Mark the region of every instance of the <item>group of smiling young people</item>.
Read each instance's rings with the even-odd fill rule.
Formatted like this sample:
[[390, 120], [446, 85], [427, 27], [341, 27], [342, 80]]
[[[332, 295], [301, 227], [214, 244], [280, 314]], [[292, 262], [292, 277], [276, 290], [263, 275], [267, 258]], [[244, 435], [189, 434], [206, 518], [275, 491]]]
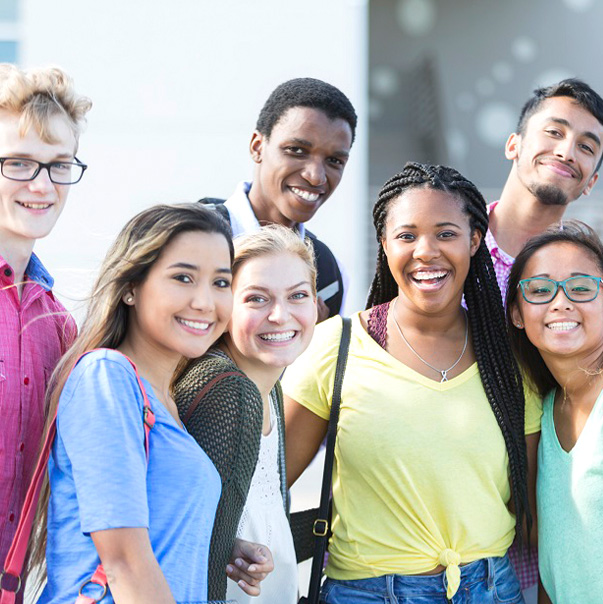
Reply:
[[[289, 522], [289, 489], [315, 456], [327, 432], [342, 324], [339, 315], [314, 324], [330, 313], [317, 288], [316, 244], [304, 235], [303, 225], [338, 186], [354, 136], [355, 116], [348, 100], [332, 86], [309, 78], [284, 84], [271, 96], [250, 145], [255, 177], [225, 204], [228, 214], [198, 203], [154, 206], [133, 217], [121, 231], [101, 265], [79, 333], [51, 292], [51, 280], [32, 251], [35, 240], [49, 233], [84, 166], [75, 156], [80, 128], [90, 104], [59, 69], [24, 72], [6, 64], [0, 73], [0, 258], [3, 262], [2, 313], [32, 323], [14, 330], [20, 341], [10, 350], [1, 333], [2, 407], [24, 408], [22, 395], [9, 391], [10, 380], [22, 376], [30, 334], [46, 373], [34, 387], [46, 393], [46, 405], [29, 409], [28, 468], [13, 498], [22, 503], [39, 443], [56, 429], [30, 544], [30, 582], [45, 583], [38, 602], [196, 603], [228, 599], [239, 603], [294, 604], [298, 598], [297, 563]], [[542, 602], [595, 604], [603, 593], [603, 580], [592, 570], [603, 548], [603, 401], [603, 296], [598, 296], [603, 272], [603, 246], [593, 229], [574, 221], [557, 222], [569, 202], [593, 189], [603, 153], [603, 100], [582, 81], [570, 80], [535, 92], [505, 148], [513, 167], [500, 201], [488, 206], [476, 186], [452, 168], [411, 162], [385, 183], [372, 210], [379, 255], [365, 310], [354, 314], [337, 432], [329, 554], [321, 599], [328, 604], [387, 602], [523, 603], [515, 568], [539, 560]], [[3, 559], [15, 531], [3, 507]], [[20, 586], [10, 570], [0, 580], [3, 597]], [[4, 445], [3, 472], [18, 475]], [[231, 238], [247, 216], [250, 232]], [[512, 565], [507, 552], [513, 547], [520, 554]]]

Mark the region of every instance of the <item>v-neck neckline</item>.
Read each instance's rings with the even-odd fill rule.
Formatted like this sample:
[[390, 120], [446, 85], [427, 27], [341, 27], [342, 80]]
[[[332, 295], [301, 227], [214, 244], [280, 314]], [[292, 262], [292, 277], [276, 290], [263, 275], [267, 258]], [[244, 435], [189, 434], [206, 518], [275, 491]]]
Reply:
[[549, 419], [556, 446], [563, 456], [571, 458], [576, 450], [580, 447], [580, 443], [584, 440], [583, 436], [589, 429], [590, 424], [594, 421], [592, 418], [598, 407], [602, 404], [601, 401], [603, 398], [603, 388], [599, 393], [591, 410], [583, 426], [572, 447], [568, 451], [563, 447], [560, 441], [555, 420], [554, 409], [555, 411], [555, 399], [557, 390], [552, 393], [552, 401], [550, 407], [550, 415]]

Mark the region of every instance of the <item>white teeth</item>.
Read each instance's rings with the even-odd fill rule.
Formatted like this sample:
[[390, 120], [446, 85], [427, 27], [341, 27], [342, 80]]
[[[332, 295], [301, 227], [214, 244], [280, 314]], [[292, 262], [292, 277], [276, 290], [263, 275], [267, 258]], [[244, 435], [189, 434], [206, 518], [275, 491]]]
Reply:
[[177, 321], [184, 325], [193, 329], [204, 330], [208, 329], [210, 324], [208, 322], [204, 322], [185, 320], [177, 317]]
[[564, 322], [559, 322], [549, 323], [546, 328], [556, 331], [567, 331], [572, 329], [578, 326], [578, 323], [573, 321], [568, 321]]
[[51, 204], [45, 203], [33, 203], [19, 202], [21, 205], [29, 209], [44, 209], [49, 208]]
[[288, 332], [261, 334], [259, 337], [264, 340], [269, 341], [284, 341], [292, 339], [295, 335], [295, 331], [286, 331]]
[[413, 274], [413, 278], [417, 280], [426, 280], [442, 278], [447, 275], [447, 271], [418, 271]]
[[313, 202], [317, 201], [320, 195], [317, 193], [312, 193], [296, 187], [291, 187], [291, 190], [296, 194], [306, 200], [306, 201]]

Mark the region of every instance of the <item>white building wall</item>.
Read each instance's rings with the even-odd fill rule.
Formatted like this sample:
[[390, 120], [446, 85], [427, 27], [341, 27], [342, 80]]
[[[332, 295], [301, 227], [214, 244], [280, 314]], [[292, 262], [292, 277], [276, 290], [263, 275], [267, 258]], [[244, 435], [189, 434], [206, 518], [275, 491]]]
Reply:
[[246, 149], [259, 111], [270, 92], [283, 80], [304, 76], [318, 77], [339, 87], [349, 96], [360, 118], [356, 142], [341, 185], [310, 226], [330, 245], [347, 267], [353, 280], [347, 310], [362, 307], [366, 291], [365, 241], [367, 150], [366, 114], [367, 14], [366, 0], [305, 0], [301, 3], [276, 0], [176, 0], [165, 2], [134, 0], [105, 0], [101, 2], [21, 0], [19, 62], [23, 67], [58, 64], [74, 77], [78, 91], [91, 97], [94, 103], [80, 146], [79, 157], [90, 166], [82, 182], [74, 186], [64, 213], [52, 234], [35, 248], [57, 280], [56, 289], [69, 308], [77, 311], [111, 240], [130, 216], [153, 203], [192, 201], [204, 196], [228, 196], [239, 180], [250, 177], [253, 168]]

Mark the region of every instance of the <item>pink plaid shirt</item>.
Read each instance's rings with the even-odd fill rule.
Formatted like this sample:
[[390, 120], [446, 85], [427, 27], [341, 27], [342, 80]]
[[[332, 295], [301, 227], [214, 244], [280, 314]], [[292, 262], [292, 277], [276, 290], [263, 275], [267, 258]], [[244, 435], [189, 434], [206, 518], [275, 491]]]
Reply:
[[20, 301], [14, 282], [14, 271], [0, 255], [0, 545], [0, 562], [2, 568], [15, 531], [31, 476], [35, 466], [44, 420], [44, 396], [48, 380], [58, 360], [72, 342], [76, 334], [76, 323], [50, 291], [54, 281], [33, 253], [26, 270], [26, 280]]
[[[504, 304], [506, 298], [507, 286], [510, 273], [512, 267], [515, 259], [499, 248], [497, 243], [491, 231], [488, 230], [485, 237], [485, 242], [490, 252], [492, 259], [497, 280], [502, 296]], [[498, 200], [488, 205], [488, 214], [490, 215], [498, 203]]]
[[[538, 582], [538, 560], [537, 551], [533, 550], [529, 560], [527, 550], [523, 552], [523, 558], [520, 554], [520, 550], [514, 542], [508, 553], [517, 575], [522, 589], [527, 589]], [[502, 296], [504, 305], [506, 297], [509, 275], [515, 259], [499, 248], [490, 229], [485, 236], [485, 241], [491, 255], [497, 280]], [[488, 205], [488, 215], [492, 212], [498, 203], [498, 200]]]

